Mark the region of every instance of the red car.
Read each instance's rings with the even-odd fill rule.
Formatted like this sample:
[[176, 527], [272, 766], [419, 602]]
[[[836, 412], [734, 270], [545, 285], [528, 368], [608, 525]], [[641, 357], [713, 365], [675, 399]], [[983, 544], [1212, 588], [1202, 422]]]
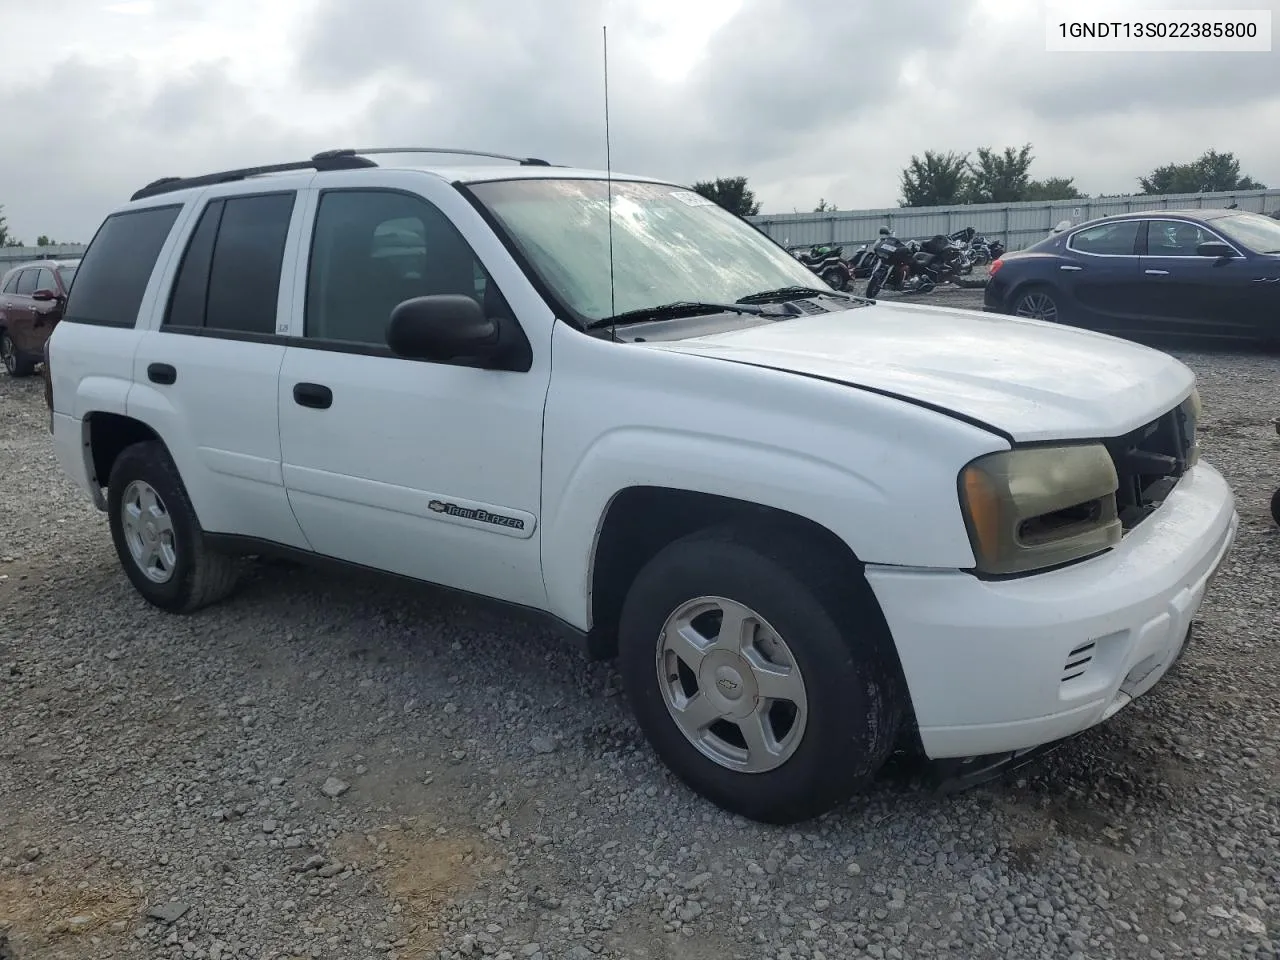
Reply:
[[28, 262], [11, 268], [0, 279], [0, 359], [9, 375], [19, 377], [32, 375], [37, 363], [42, 360], [44, 344], [60, 318], [75, 271], [80, 261], [74, 260], [44, 260]]

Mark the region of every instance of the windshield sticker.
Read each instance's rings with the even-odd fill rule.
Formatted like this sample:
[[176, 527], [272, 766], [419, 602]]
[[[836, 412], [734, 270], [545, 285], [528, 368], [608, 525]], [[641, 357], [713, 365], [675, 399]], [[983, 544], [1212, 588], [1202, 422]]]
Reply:
[[674, 191], [669, 196], [691, 206], [715, 205], [713, 201], [695, 192], [694, 191]]

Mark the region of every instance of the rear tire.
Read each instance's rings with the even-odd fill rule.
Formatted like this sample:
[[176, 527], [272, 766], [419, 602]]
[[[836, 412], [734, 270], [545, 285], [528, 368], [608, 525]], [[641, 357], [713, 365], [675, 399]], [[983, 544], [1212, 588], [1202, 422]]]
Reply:
[[[889, 633], [865, 581], [850, 588], [847, 565], [819, 545], [784, 531], [770, 536], [727, 526], [697, 532], [667, 545], [640, 570], [624, 601], [619, 630], [620, 669], [623, 683], [638, 723], [659, 757], [688, 786], [723, 809], [763, 823], [788, 824], [818, 816], [843, 801], [877, 773], [891, 753], [907, 706]], [[745, 615], [745, 625], [722, 643], [722, 625]]]
[[35, 361], [22, 357], [18, 351], [16, 345], [7, 331], [0, 331], [0, 361], [9, 375], [13, 377], [28, 377], [35, 371]]
[[1270, 504], [1271, 515], [1274, 522], [1280, 526], [1280, 489], [1277, 489], [1272, 496]]
[[835, 268], [831, 268], [824, 272], [821, 276], [824, 282], [837, 291], [843, 291], [847, 289], [848, 283], [848, 276], [845, 272]]
[[234, 589], [239, 573], [238, 558], [214, 550], [207, 544], [177, 468], [164, 446], [157, 441], [137, 443], [120, 452], [112, 468], [108, 488], [108, 516], [113, 541], [123, 569], [137, 591], [152, 605], [170, 612], [189, 613], [225, 598]]
[[1053, 323], [1060, 323], [1064, 322], [1060, 304], [1061, 295], [1053, 288], [1045, 284], [1033, 284], [1019, 290], [1012, 299], [1010, 314], [1015, 316]]

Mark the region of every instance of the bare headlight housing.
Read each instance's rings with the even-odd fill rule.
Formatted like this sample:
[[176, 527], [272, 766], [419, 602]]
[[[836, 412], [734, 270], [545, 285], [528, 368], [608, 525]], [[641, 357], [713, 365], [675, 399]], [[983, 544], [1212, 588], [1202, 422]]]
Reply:
[[1101, 443], [1021, 448], [983, 456], [965, 466], [959, 477], [959, 497], [979, 572], [996, 576], [1027, 573], [1081, 559], [1104, 551], [1120, 541], [1123, 529], [1117, 514], [1118, 477], [1111, 456]]
[[1201, 417], [1203, 408], [1198, 388], [1194, 387], [1191, 392], [1178, 408], [1182, 421], [1183, 434], [1187, 442], [1187, 468], [1192, 467], [1198, 463], [1200, 456], [1200, 446], [1198, 436], [1198, 424]]

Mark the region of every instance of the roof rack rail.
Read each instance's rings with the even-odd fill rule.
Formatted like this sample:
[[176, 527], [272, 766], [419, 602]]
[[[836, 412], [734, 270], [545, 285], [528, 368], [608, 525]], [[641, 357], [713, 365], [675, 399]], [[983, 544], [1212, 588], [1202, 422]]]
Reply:
[[309, 160], [235, 169], [191, 177], [164, 177], [151, 182], [134, 193], [130, 199], [134, 201], [179, 190], [240, 180], [259, 175], [312, 169], [322, 171], [377, 167], [376, 163], [351, 151], [327, 151], [315, 155]]
[[374, 148], [326, 151], [315, 156], [322, 157], [345, 155], [368, 155], [414, 153], [422, 153], [480, 157], [513, 161], [521, 165], [544, 166], [553, 166], [548, 161], [532, 157], [522, 157], [476, 150], [432, 147], [378, 147]]
[[473, 156], [514, 161], [522, 165], [551, 166], [548, 161], [531, 157], [522, 157], [464, 149], [425, 147], [378, 147], [363, 149], [344, 148], [322, 151], [313, 155], [309, 160], [235, 169], [191, 177], [165, 177], [153, 181], [131, 195], [132, 201], [189, 188], [225, 183], [260, 175], [311, 169], [319, 171], [326, 171], [377, 167], [376, 163], [365, 155], [418, 153]]

